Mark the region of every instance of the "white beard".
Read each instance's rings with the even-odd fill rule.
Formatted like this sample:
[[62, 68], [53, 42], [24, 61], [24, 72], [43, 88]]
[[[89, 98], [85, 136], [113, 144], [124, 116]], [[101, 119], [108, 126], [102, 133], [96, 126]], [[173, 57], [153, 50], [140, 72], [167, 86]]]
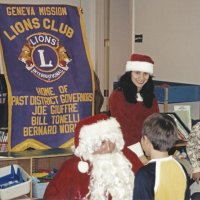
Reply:
[[111, 154], [93, 155], [90, 160], [93, 166], [91, 173], [89, 189], [89, 192], [84, 199], [97, 200], [108, 200], [109, 198], [109, 194], [112, 198], [112, 200], [132, 200], [134, 181], [134, 175], [131, 169], [131, 164], [123, 154], [122, 152], [118, 152], [116, 153], [114, 152]]

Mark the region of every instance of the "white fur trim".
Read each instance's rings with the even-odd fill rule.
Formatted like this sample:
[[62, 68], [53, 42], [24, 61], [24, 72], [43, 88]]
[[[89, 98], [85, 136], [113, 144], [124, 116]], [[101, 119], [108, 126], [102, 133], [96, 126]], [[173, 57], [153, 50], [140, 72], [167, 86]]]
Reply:
[[142, 102], [143, 100], [143, 99], [140, 93], [137, 93], [137, 101]]
[[153, 64], [148, 62], [138, 61], [127, 61], [126, 66], [126, 72], [131, 71], [139, 71], [148, 73], [152, 75], [153, 73]]
[[116, 144], [116, 146], [115, 151], [119, 151], [123, 149], [124, 145], [124, 142], [122, 132], [119, 124], [115, 118], [111, 117], [110, 118], [105, 120], [101, 120], [96, 123], [95, 123], [88, 125], [83, 126], [80, 131], [79, 140], [79, 144], [75, 150], [75, 155], [79, 157], [81, 157], [85, 160], [88, 160], [90, 156], [100, 146], [103, 140], [109, 140], [114, 143]]
[[79, 161], [78, 165], [78, 169], [81, 173], [85, 173], [88, 172], [89, 168], [89, 167], [88, 163], [83, 161]]

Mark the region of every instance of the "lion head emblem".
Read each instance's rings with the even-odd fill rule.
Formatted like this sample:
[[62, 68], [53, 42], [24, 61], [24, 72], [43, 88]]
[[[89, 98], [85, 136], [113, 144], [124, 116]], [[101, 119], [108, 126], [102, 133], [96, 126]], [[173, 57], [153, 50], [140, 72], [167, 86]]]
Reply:
[[21, 52], [18, 58], [19, 60], [26, 64], [26, 68], [29, 70], [31, 70], [33, 67], [33, 61], [31, 56], [32, 50], [33, 48], [27, 43], [29, 42], [25, 43], [23, 47], [22, 48]]
[[59, 45], [56, 49], [58, 55], [59, 61], [59, 67], [65, 70], [68, 70], [68, 63], [70, 63], [72, 59], [71, 59], [64, 46], [63, 45]]

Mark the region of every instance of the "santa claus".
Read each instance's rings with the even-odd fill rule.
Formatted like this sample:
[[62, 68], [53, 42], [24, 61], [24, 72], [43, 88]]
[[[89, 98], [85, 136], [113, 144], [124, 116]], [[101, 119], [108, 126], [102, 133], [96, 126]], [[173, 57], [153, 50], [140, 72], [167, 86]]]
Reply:
[[103, 114], [99, 114], [94, 116], [84, 119], [77, 124], [75, 131], [75, 148], [74, 155], [63, 164], [54, 178], [49, 184], [45, 192], [44, 199], [61, 200], [90, 200], [131, 200], [133, 192], [134, 174], [142, 165], [142, 164], [136, 155], [128, 149], [124, 149], [124, 142], [120, 126], [116, 119]]

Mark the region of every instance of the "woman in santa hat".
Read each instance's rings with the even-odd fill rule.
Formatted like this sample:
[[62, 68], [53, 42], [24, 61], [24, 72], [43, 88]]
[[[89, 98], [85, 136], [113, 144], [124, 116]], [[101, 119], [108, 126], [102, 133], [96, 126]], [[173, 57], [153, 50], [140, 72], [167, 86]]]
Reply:
[[134, 175], [142, 165], [142, 164], [138, 158], [133, 152], [126, 148], [124, 148], [124, 141], [120, 126], [116, 119], [103, 114], [97, 114], [99, 115], [92, 116], [82, 120], [77, 125], [75, 131], [75, 148], [74, 155], [69, 159], [65, 161], [53, 179], [48, 185], [44, 195], [44, 200], [118, 200], [132, 200], [134, 183]]
[[[116, 118], [120, 124], [122, 129], [123, 135], [125, 141], [125, 145], [130, 147], [139, 157], [143, 157], [143, 152], [139, 142], [141, 138], [141, 131], [144, 120], [150, 115], [155, 112], [159, 112], [158, 103], [156, 99], [154, 94], [153, 73], [153, 68], [154, 62], [151, 57], [146, 55], [136, 54], [132, 54], [130, 60], [126, 64], [126, 72], [120, 77], [117, 88], [113, 91], [109, 99], [109, 108], [112, 116]], [[145, 162], [146, 159], [142, 160]]]

